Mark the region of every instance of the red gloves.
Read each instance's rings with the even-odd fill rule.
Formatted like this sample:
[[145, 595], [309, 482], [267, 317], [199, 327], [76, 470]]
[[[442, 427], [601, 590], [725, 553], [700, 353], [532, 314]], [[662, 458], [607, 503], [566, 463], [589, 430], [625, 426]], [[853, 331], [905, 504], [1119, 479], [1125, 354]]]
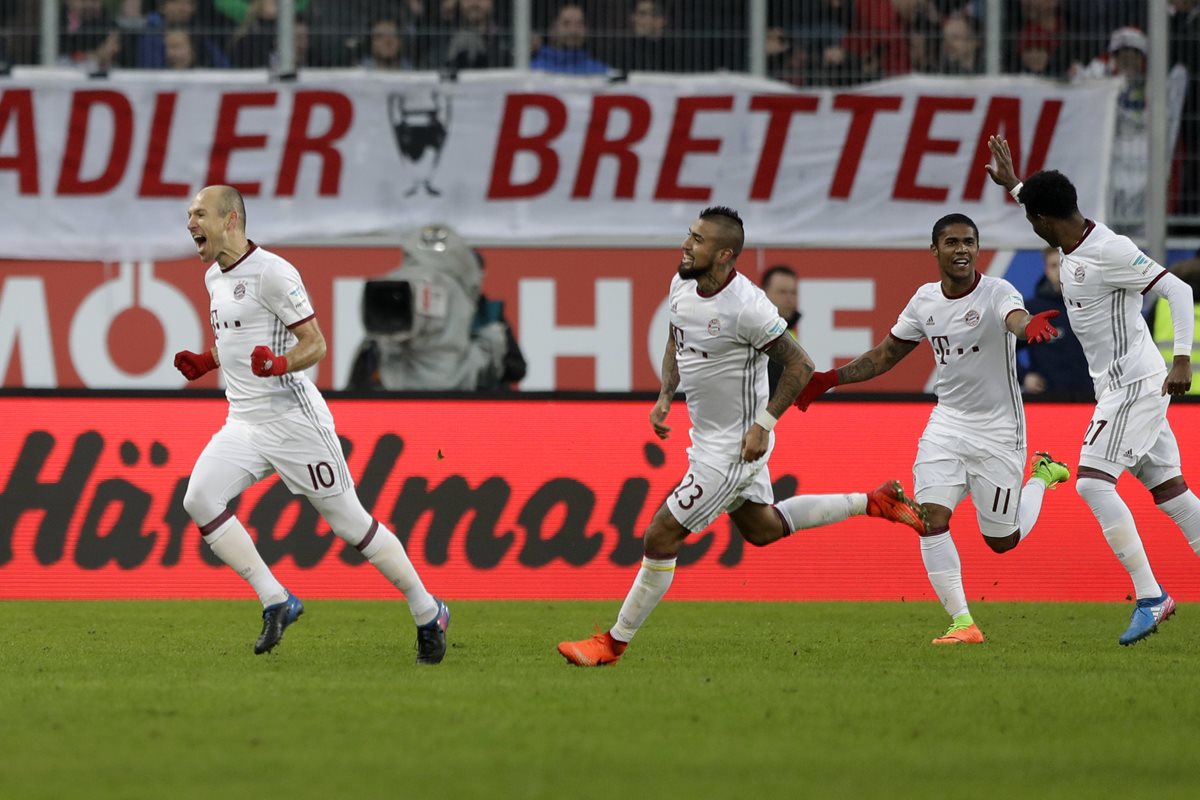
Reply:
[[256, 375], [262, 377], [281, 375], [288, 371], [288, 364], [286, 356], [276, 354], [267, 346], [256, 346], [252, 352], [250, 361], [252, 372]]
[[177, 353], [174, 359], [174, 365], [188, 381], [194, 381], [218, 366], [210, 349], [200, 354], [185, 350]]
[[836, 370], [814, 373], [808, 383], [793, 404], [802, 411], [806, 411], [811, 402], [831, 388], [838, 385], [839, 381]]
[[1048, 321], [1054, 317], [1059, 316], [1060, 312], [1056, 310], [1050, 310], [1033, 315], [1025, 329], [1025, 335], [1027, 342], [1031, 344], [1046, 342], [1058, 337], [1061, 333]]

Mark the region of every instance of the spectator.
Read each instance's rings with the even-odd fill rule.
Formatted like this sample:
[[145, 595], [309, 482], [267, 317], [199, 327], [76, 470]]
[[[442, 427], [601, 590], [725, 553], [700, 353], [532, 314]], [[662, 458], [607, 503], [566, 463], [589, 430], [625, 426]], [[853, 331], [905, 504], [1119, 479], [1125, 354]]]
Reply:
[[963, 14], [954, 14], [945, 18], [942, 25], [941, 55], [938, 72], [951, 75], [973, 75], [982, 73], [980, 39], [973, 19]]
[[[278, 0], [250, 0], [244, 7], [238, 26], [233, 32], [228, 49], [231, 65], [236, 68], [261, 68], [271, 66], [275, 60], [276, 30], [278, 11]], [[222, 0], [216, 0], [217, 8], [227, 13]]]
[[1059, 336], [1036, 347], [1028, 347], [1025, 351], [1029, 366], [1022, 379], [1022, 390], [1027, 394], [1049, 394], [1089, 399], [1093, 397], [1094, 389], [1082, 347], [1072, 331], [1062, 293], [1060, 271], [1061, 254], [1058, 248], [1045, 247], [1042, 251], [1044, 262], [1044, 275], [1037, 283], [1033, 296], [1026, 299], [1026, 309], [1031, 315], [1051, 310], [1060, 312], [1051, 323], [1059, 330]]
[[1184, 98], [1180, 130], [1181, 154], [1177, 187], [1178, 197], [1177, 212], [1191, 216], [1200, 214], [1200, 133], [1200, 0], [1171, 0], [1172, 14], [1170, 21], [1171, 52], [1170, 57], [1171, 63], [1185, 67], [1188, 79]]
[[458, 26], [451, 36], [441, 60], [443, 66], [453, 70], [491, 68], [512, 66], [513, 60], [508, 38], [499, 28], [495, 19], [494, 0], [458, 0]]
[[862, 60], [864, 74], [869, 77], [901, 75], [930, 69], [933, 65], [930, 49], [932, 38], [940, 27], [940, 13], [930, 0], [860, 0], [855, 5], [854, 21], [846, 41], [847, 48]]
[[[248, 17], [258, 16], [274, 20], [278, 13], [277, 0], [269, 0], [270, 8], [269, 12], [264, 11], [262, 0], [212, 0], [213, 5], [218, 12], [235, 25], [242, 25]], [[295, 13], [305, 12], [311, 0], [295, 0]]]
[[782, 26], [774, 26], [767, 29], [765, 49], [766, 61], [766, 70], [768, 77], [797, 85], [804, 85], [807, 80], [807, 51], [793, 43]]
[[183, 70], [196, 68], [196, 47], [194, 38], [186, 28], [178, 27], [173, 27], [167, 29], [162, 35], [162, 41], [164, 49], [165, 68], [175, 70]]
[[[854, 10], [851, 0], [819, 0], [806, 9], [799, 23], [791, 27], [793, 46], [801, 48], [804, 53], [802, 61], [808, 75], [807, 83], [814, 85], [841, 85], [856, 80], [858, 70], [855, 58], [846, 50], [845, 41], [851, 27]], [[780, 13], [781, 25], [788, 16]]]
[[1046, 78], [1057, 78], [1058, 74], [1053, 65], [1053, 54], [1058, 43], [1051, 37], [1034, 34], [1022, 33], [1018, 41], [1017, 50], [1017, 71], [1022, 74]]
[[627, 20], [628, 30], [626, 35], [614, 38], [610, 62], [623, 71], [683, 71], [683, 66], [677, 39], [668, 33], [668, 19], [663, 3], [659, 0], [635, 0]]
[[[787, 324], [789, 333], [794, 339], [798, 339], [797, 325], [801, 317], [798, 307], [798, 279], [794, 270], [786, 265], [776, 265], [769, 268], [764, 272], [760, 281], [760, 285], [767, 297], [776, 308], [780, 316]], [[772, 360], [767, 361], [769, 389], [772, 396], [783, 370], [782, 364], [778, 364]]]
[[381, 19], [388, 18], [395, 21], [398, 33], [402, 40], [402, 50], [410, 62], [417, 51], [414, 45], [414, 34], [418, 26], [425, 24], [425, 0], [327, 0], [311, 7], [309, 17], [313, 25], [314, 61], [321, 66], [334, 67], [358, 66], [371, 56], [371, 32], [375, 23]]
[[142, 68], [157, 69], [168, 66], [166, 35], [167, 29], [189, 29], [192, 35], [193, 65], [224, 68], [229, 67], [229, 60], [219, 42], [212, 37], [195, 29], [196, 19], [196, 0], [160, 0], [157, 9], [146, 15], [145, 24], [137, 40], [135, 66]]
[[1020, 0], [1019, 27], [1016, 71], [1046, 77], [1060, 77], [1066, 73], [1066, 61], [1069, 57], [1068, 49], [1061, 46], [1067, 32], [1061, 8], [1061, 0]]
[[609, 70], [608, 66], [592, 57], [586, 49], [587, 27], [582, 6], [569, 3], [560, 7], [549, 30], [549, 43], [539, 48], [532, 58], [530, 64], [530, 69], [563, 74], [584, 75], [604, 74]]
[[369, 55], [361, 61], [361, 66], [377, 70], [412, 70], [412, 64], [406, 53], [400, 25], [395, 18], [383, 17], [373, 22], [370, 29], [370, 44]]
[[495, 387], [505, 374], [508, 336], [502, 314], [476, 327], [480, 309], [482, 266], [477, 255], [456, 232], [444, 226], [434, 225], [405, 233], [401, 239], [405, 259], [398, 269], [365, 285], [363, 304], [364, 326], [367, 332], [351, 371], [350, 388], [357, 390], [381, 389], [400, 391], [472, 390]]
[[113, 19], [101, 0], [65, 0], [61, 7], [60, 28], [60, 63], [82, 66], [91, 74], [104, 73], [114, 65], [121, 49], [121, 36]]
[[[1165, 299], [1157, 298], [1152, 314], [1152, 329], [1154, 338], [1167, 364], [1171, 363], [1174, 354], [1173, 345], [1174, 332], [1169, 305]], [[1171, 266], [1170, 271], [1190, 286], [1193, 292], [1196, 322], [1200, 323], [1200, 248], [1191, 257]], [[1192, 362], [1194, 374], [1200, 366], [1200, 340], [1193, 347]], [[1200, 394], [1200, 376], [1194, 376], [1191, 387], [1188, 394], [1195, 395]]]
[[[1123, 27], [1112, 31], [1106, 54], [1073, 71], [1074, 80], [1121, 78], [1121, 87], [1117, 101], [1117, 114], [1110, 165], [1110, 181], [1108, 223], [1113, 229], [1130, 236], [1141, 236], [1145, 227], [1145, 198], [1149, 161], [1148, 121], [1146, 99], [1147, 39], [1139, 28]], [[1185, 68], [1176, 64], [1169, 73], [1167, 87], [1168, 113], [1168, 151], [1173, 151], [1186, 90], [1187, 77]]]

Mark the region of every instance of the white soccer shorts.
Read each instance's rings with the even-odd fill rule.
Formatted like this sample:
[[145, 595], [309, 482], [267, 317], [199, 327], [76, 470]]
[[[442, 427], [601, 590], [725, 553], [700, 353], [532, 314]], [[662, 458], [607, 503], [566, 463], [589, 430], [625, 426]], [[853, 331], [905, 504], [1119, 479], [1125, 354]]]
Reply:
[[768, 505], [775, 501], [768, 466], [769, 454], [754, 462], [738, 462], [718, 467], [698, 462], [689, 458], [688, 472], [667, 498], [667, 506], [674, 518], [687, 530], [692, 533], [703, 531], [722, 513], [735, 510], [748, 500]]
[[978, 440], [970, 440], [952, 432], [930, 426], [921, 437], [913, 470], [915, 499], [919, 502], [940, 505], [953, 510], [969, 493], [976, 508], [978, 525], [983, 536], [1004, 537], [1018, 529], [1018, 509], [1021, 491], [1024, 481], [1026, 449], [1009, 450]]
[[341, 494], [354, 486], [334, 428], [332, 417], [326, 408], [318, 407], [312, 410], [315, 416], [295, 415], [270, 423], [251, 423], [230, 419], [212, 438], [199, 456], [193, 476], [222, 471], [220, 467], [206, 463], [212, 461], [243, 470], [260, 480], [273, 472], [278, 474], [292, 493], [313, 497], [327, 497]]
[[1141, 381], [1128, 387], [1107, 392], [1100, 397], [1086, 431], [1078, 464], [1100, 470], [1117, 478], [1126, 469], [1146, 486], [1151, 488], [1182, 474], [1178, 444], [1166, 418], [1170, 397], [1162, 395], [1162, 376]]

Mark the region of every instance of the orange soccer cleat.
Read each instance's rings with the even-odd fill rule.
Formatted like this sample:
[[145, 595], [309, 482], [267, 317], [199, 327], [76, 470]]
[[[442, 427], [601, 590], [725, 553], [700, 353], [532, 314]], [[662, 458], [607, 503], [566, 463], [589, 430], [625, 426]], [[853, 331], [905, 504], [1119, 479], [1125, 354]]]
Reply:
[[879, 517], [909, 526], [922, 535], [926, 533], [925, 511], [918, 503], [906, 496], [899, 481], [894, 480], [886, 482], [867, 494], [867, 515], [874, 517]]
[[938, 645], [969, 644], [982, 644], [985, 640], [984, 635], [976, 624], [972, 623], [968, 625], [952, 625], [943, 635], [932, 640], [932, 644]]
[[608, 631], [597, 633], [588, 639], [577, 641], [568, 641], [559, 643], [557, 647], [559, 653], [571, 663], [577, 666], [599, 666], [616, 663], [627, 647], [627, 643], [615, 640]]

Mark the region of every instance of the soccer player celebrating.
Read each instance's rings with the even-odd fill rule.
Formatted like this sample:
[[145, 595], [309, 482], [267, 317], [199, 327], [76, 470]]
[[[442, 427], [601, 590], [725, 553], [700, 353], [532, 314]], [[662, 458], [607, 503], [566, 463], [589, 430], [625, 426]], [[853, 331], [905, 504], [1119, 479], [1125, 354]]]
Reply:
[[201, 262], [212, 265], [205, 274], [215, 346], [199, 354], [184, 350], [175, 356], [175, 366], [190, 382], [219, 367], [226, 384], [229, 418], [203, 450], [192, 471], [183, 504], [213, 552], [253, 586], [264, 608], [262, 631], [253, 648], [256, 655], [268, 652], [280, 641], [286, 628], [304, 612], [303, 604], [276, 580], [228, 503], [254, 483], [275, 471], [292, 492], [305, 495], [336, 535], [354, 545], [405, 596], [417, 627], [417, 663], [439, 663], [445, 655], [449, 608], [426, 590], [397, 537], [368, 513], [357, 497], [328, 407], [315, 385], [301, 372], [323, 358], [327, 348], [300, 275], [291, 264], [246, 238], [244, 199], [230, 186], [210, 186], [199, 191], [188, 210], [188, 227]]
[[900, 315], [887, 338], [842, 368], [815, 374], [796, 403], [802, 410], [832, 386], [861, 382], [887, 372], [928, 338], [934, 358], [936, 404], [919, 442], [914, 471], [914, 495], [926, 512], [927, 528], [920, 537], [921, 555], [932, 587], [952, 621], [949, 629], [932, 644], [980, 644], [985, 638], [970, 613], [962, 582], [961, 561], [948, 527], [954, 509], [969, 492], [985, 542], [998, 554], [1012, 550], [1030, 533], [1040, 513], [1045, 490], [1070, 477], [1066, 465], [1043, 453], [1036, 453], [1029, 481], [1022, 487], [1026, 450], [1025, 419], [1015, 365], [1015, 344], [1018, 337], [1037, 344], [1059, 335], [1048, 319], [1058, 314], [1057, 310], [1030, 316], [1018, 291], [1005, 280], [982, 275], [974, 268], [980, 245], [977, 225], [961, 213], [941, 217], [933, 226], [931, 250], [939, 268], [940, 280], [920, 287]]
[[[812, 375], [812, 360], [787, 332], [787, 325], [761, 289], [734, 268], [744, 242], [743, 222], [734, 210], [720, 206], [705, 209], [689, 229], [678, 270], [669, 287], [670, 333], [663, 360], [661, 392], [649, 416], [655, 435], [665, 440], [672, 429], [665, 424], [676, 390], [683, 389], [692, 425], [688, 472], [653, 517], [644, 537], [644, 560], [612, 628], [585, 640], [560, 642], [557, 649], [569, 662], [583, 667], [615, 663], [672, 583], [678, 550], [689, 533], [702, 531], [723, 512], [728, 512], [743, 537], [753, 545], [764, 546], [802, 529], [821, 526], [864, 514], [906, 524], [918, 531], [925, 530], [920, 508], [905, 496], [898, 481], [889, 481], [869, 493], [799, 496], [774, 504], [768, 462], [774, 443], [773, 427]], [[778, 387], [768, 400], [767, 358], [784, 364]]]
[[[1192, 380], [1191, 355], [1194, 335], [1193, 292], [1187, 284], [1139, 251], [1131, 240], [1080, 214], [1075, 186], [1058, 171], [1039, 171], [1022, 183], [1016, 176], [1007, 140], [992, 135], [988, 143], [995, 162], [987, 166], [991, 178], [1021, 203], [1034, 232], [1051, 246], [1061, 249], [1062, 291], [1072, 328], [1082, 346], [1093, 382], [1097, 403], [1082, 444], [1076, 483], [1077, 491], [1093, 512], [1110, 547], [1132, 578], [1137, 599], [1128, 627], [1117, 641], [1128, 646], [1146, 637], [1175, 612], [1175, 602], [1155, 579], [1131, 512], [1115, 490], [1118, 478], [1127, 470], [1149, 489], [1157, 506], [1178, 524], [1194, 551], [1200, 555], [1200, 502], [1187, 486], [1182, 475], [1179, 448], [1166, 416], [1171, 395], [1187, 394]], [[1168, 301], [1174, 329], [1173, 363], [1168, 371], [1141, 314], [1143, 296], [1151, 291]]]

